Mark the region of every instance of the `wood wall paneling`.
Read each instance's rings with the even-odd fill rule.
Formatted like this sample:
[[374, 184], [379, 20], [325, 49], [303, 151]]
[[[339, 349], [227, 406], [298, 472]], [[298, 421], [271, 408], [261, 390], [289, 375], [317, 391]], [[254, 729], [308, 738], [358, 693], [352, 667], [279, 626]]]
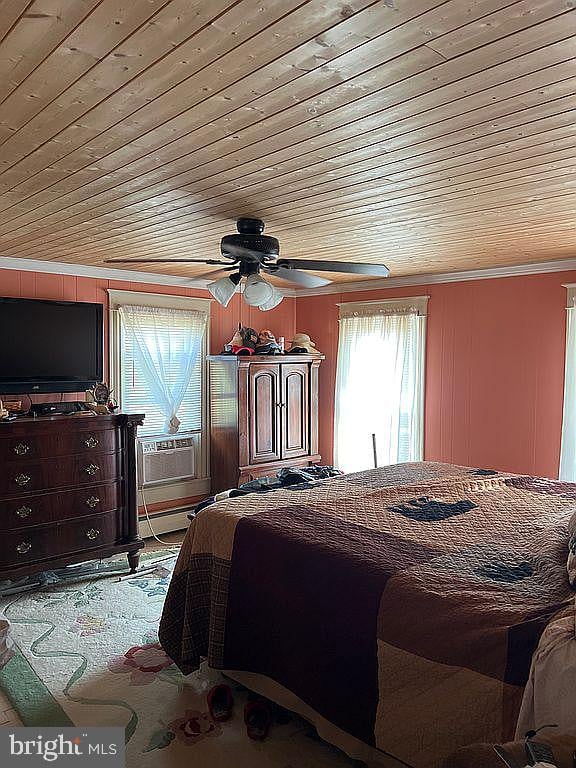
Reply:
[[425, 396], [425, 459], [553, 477], [558, 475], [562, 417], [566, 319], [566, 290], [562, 283], [576, 282], [576, 273], [561, 273], [432, 285], [380, 291], [301, 297], [297, 301], [297, 331], [309, 333], [326, 357], [319, 372], [320, 452], [326, 462], [332, 461], [334, 403], [338, 338], [338, 303], [413, 295], [430, 295], [428, 306]]
[[[275, 310], [264, 314], [249, 307], [236, 295], [226, 311], [214, 303], [211, 326], [211, 350], [217, 354], [229, 339], [239, 319], [258, 329], [264, 325], [289, 340], [296, 331], [309, 333], [326, 357], [319, 372], [319, 452], [327, 463], [332, 460], [334, 398], [338, 337], [338, 301], [366, 300], [416, 294], [430, 294], [427, 339], [425, 434], [425, 458], [478, 466], [486, 466], [553, 477], [557, 476], [562, 414], [565, 332], [565, 282], [576, 282], [576, 273], [556, 273], [540, 275], [435, 285], [359, 293], [349, 293], [285, 299]], [[107, 288], [206, 296], [205, 292], [189, 289], [0, 269], [0, 295], [107, 302]], [[54, 399], [49, 395], [36, 398]]]
[[[393, 4], [365, 0], [331, 3], [295, 0], [209, 0], [192, 4], [179, 0], [123, 4], [116, 0], [35, 0], [0, 4], [0, 254], [97, 265], [110, 256], [216, 256], [220, 237], [233, 230], [234, 219], [241, 214], [262, 215], [287, 256], [385, 261], [396, 275], [548, 260], [573, 255], [574, 163], [574, 69], [576, 20], [572, 0], [398, 0]], [[202, 265], [153, 266], [156, 271], [181, 275], [202, 273]], [[482, 226], [482, 238], [471, 235]]]
[[[170, 286], [139, 283], [131, 283], [109, 280], [23, 271], [0, 269], [0, 296], [77, 301], [100, 302], [108, 309], [108, 289], [169, 294], [184, 296], [208, 297], [206, 291]], [[251, 325], [258, 331], [265, 327], [270, 328], [276, 336], [284, 336], [289, 341], [295, 332], [295, 298], [287, 297], [274, 309], [265, 313], [255, 308], [248, 307], [238, 293], [226, 309], [215, 302], [211, 305], [210, 350], [213, 355], [222, 351], [224, 344], [230, 341], [238, 322]], [[108, 367], [108, 318], [105, 310], [105, 366]], [[35, 399], [50, 401], [55, 395], [38, 396], [34, 395]], [[69, 399], [78, 399], [76, 395], [70, 395]]]

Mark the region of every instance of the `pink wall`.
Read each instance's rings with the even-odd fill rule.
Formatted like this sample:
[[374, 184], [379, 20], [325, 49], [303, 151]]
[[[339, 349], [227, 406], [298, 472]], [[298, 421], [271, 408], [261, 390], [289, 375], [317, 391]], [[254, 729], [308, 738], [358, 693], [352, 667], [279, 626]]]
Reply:
[[[425, 437], [425, 458], [551, 476], [557, 476], [560, 445], [563, 389], [566, 291], [561, 283], [576, 282], [576, 272], [444, 284], [358, 293], [346, 293], [285, 300], [273, 311], [265, 313], [247, 306], [238, 295], [227, 309], [212, 304], [211, 349], [217, 353], [230, 338], [238, 320], [255, 328], [267, 327], [289, 339], [296, 330], [309, 333], [327, 357], [320, 369], [320, 448], [324, 461], [332, 461], [334, 389], [338, 336], [338, 302], [430, 294], [427, 341]], [[206, 291], [41, 273], [0, 270], [0, 295], [100, 302], [107, 306], [107, 288], [206, 297]]]
[[[0, 296], [94, 302], [100, 302], [108, 309], [108, 289], [125, 290], [209, 298], [207, 291], [169, 286], [117, 281], [33, 272], [0, 269]], [[295, 331], [295, 299], [287, 298], [275, 309], [265, 313], [247, 305], [237, 294], [226, 309], [214, 301], [211, 308], [211, 322], [210, 335], [212, 353], [219, 353], [231, 337], [239, 321], [258, 330], [264, 327], [269, 328], [278, 336], [283, 335], [289, 340]], [[107, 315], [105, 311], [106, 335], [105, 365], [108, 366]], [[53, 400], [54, 396], [37, 396], [33, 400]], [[66, 399], [79, 399], [74, 394]]]
[[338, 334], [338, 302], [355, 301], [429, 294], [426, 365], [425, 411], [425, 459], [436, 460], [556, 477], [558, 472], [562, 413], [565, 341], [566, 290], [561, 283], [576, 282], [576, 272], [462, 282], [360, 293], [345, 293], [297, 299], [297, 331], [309, 333], [327, 357], [320, 369], [320, 451], [325, 462], [332, 462], [334, 393]]
[[[107, 289], [126, 290], [208, 298], [209, 294], [205, 291], [168, 286], [116, 281], [32, 272], [5, 270], [0, 269], [0, 296], [94, 302], [101, 302], [106, 310], [108, 306]], [[269, 328], [278, 336], [284, 335], [288, 341], [295, 332], [295, 299], [287, 298], [275, 309], [265, 313], [244, 303], [238, 294], [226, 309], [216, 302], [212, 303], [210, 336], [212, 353], [218, 353], [229, 340], [239, 321], [258, 330], [264, 327]], [[155, 513], [164, 509], [193, 503], [200, 499], [187, 498], [152, 505], [148, 508]], [[105, 312], [105, 366], [108, 367], [108, 355], [107, 312]], [[51, 401], [60, 397], [52, 395], [32, 395], [34, 401]], [[69, 400], [83, 399], [84, 393], [63, 396]], [[0, 339], [4, 329], [0, 329]], [[1, 361], [1, 346], [0, 342], [0, 365]]]

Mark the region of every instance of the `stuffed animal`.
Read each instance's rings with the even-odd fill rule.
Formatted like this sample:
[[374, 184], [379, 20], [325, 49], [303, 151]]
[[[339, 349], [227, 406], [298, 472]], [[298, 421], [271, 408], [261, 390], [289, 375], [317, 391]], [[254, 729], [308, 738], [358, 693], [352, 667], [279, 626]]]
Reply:
[[297, 333], [293, 337], [289, 351], [290, 354], [304, 353], [314, 355], [321, 355], [320, 351], [316, 349], [314, 342], [312, 342], [309, 335], [301, 333]]
[[269, 329], [262, 329], [258, 335], [256, 350], [256, 354], [261, 355], [274, 355], [281, 354], [281, 350], [280, 346], [277, 342], [275, 337]]
[[236, 331], [230, 342], [226, 347], [226, 351], [232, 354], [239, 355], [250, 355], [254, 354], [258, 338], [258, 335], [254, 329], [243, 326], [239, 323]]

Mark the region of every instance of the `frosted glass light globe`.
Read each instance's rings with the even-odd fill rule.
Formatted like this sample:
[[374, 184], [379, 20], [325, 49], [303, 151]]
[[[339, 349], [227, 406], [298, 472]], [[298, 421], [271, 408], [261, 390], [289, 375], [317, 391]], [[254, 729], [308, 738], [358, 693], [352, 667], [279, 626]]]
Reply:
[[258, 274], [252, 274], [247, 278], [244, 290], [244, 299], [250, 306], [260, 306], [266, 303], [272, 299], [274, 292], [273, 286], [267, 282]]
[[273, 294], [271, 299], [263, 304], [259, 305], [259, 309], [262, 311], [267, 311], [272, 309], [281, 303], [284, 297], [280, 291], [273, 287]]
[[207, 289], [211, 294], [222, 306], [227, 307], [237, 289], [240, 279], [240, 275], [230, 275], [208, 284]]

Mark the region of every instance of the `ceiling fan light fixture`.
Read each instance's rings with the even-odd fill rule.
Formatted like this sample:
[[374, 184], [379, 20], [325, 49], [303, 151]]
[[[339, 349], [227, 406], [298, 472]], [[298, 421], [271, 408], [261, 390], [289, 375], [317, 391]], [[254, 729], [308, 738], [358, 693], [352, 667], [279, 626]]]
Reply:
[[241, 277], [239, 273], [236, 274], [228, 275], [207, 285], [207, 288], [216, 301], [218, 301], [222, 306], [227, 307], [238, 287]]
[[275, 288], [258, 274], [251, 274], [247, 277], [244, 289], [244, 299], [249, 305], [259, 307], [268, 303], [273, 297]]
[[262, 304], [258, 306], [261, 311], [267, 311], [272, 309], [279, 305], [285, 296], [277, 289], [273, 286], [273, 291], [272, 298]]

